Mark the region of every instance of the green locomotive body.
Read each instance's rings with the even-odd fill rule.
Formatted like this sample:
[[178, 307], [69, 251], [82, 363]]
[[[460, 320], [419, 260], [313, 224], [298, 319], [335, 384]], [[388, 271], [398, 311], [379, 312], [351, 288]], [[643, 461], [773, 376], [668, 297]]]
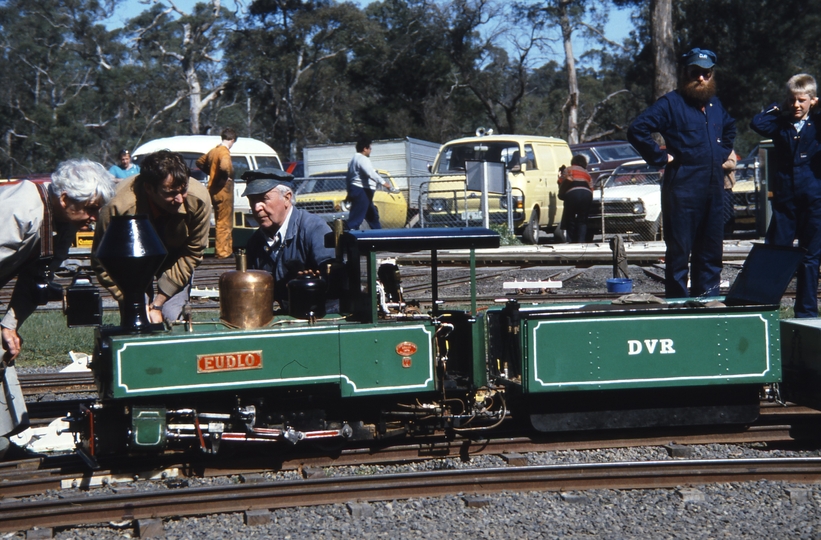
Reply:
[[164, 334], [134, 335], [114, 335], [107, 338], [106, 347], [110, 349], [110, 373], [98, 378], [100, 394], [109, 400], [197, 393], [225, 392], [238, 389], [269, 388], [273, 389], [331, 383], [339, 387], [339, 395], [345, 397], [434, 391], [434, 358], [432, 345], [433, 327], [429, 322], [400, 322], [390, 325], [365, 325], [351, 323], [331, 317], [311, 324], [282, 315], [268, 328], [248, 330], [231, 329], [221, 324], [196, 325], [190, 333], [179, 326]]
[[[778, 304], [725, 305], [674, 301], [664, 304], [551, 303], [525, 304], [512, 299], [479, 307], [476, 294], [475, 249], [499, 247], [499, 235], [486, 229], [407, 229], [343, 233], [336, 241], [343, 280], [339, 314], [307, 319], [281, 314], [263, 328], [237, 329], [220, 322], [178, 325], [158, 331], [125, 332], [120, 328], [101, 328], [92, 365], [101, 399], [73, 420], [84, 453], [91, 457], [120, 452], [156, 452], [179, 447], [215, 452], [223, 442], [292, 442], [316, 439], [359, 440], [430, 433], [434, 431], [471, 432], [493, 430], [514, 412], [542, 432], [705, 424], [747, 424], [757, 418], [762, 390], [783, 381]], [[395, 266], [382, 273], [377, 253], [432, 250], [431, 311], [411, 310], [398, 285], [383, 278], [399, 273]], [[438, 251], [461, 248], [470, 251], [471, 305], [444, 307], [438, 299]]]

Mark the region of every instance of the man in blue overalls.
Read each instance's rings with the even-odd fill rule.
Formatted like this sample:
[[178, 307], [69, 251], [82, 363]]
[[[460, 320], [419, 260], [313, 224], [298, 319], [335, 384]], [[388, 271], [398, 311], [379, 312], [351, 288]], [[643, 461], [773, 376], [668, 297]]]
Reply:
[[[722, 165], [732, 151], [736, 132], [735, 123], [715, 96], [714, 67], [717, 55], [710, 51], [696, 48], [683, 55], [678, 88], [664, 95], [637, 117], [628, 130], [628, 138], [648, 164], [665, 167], [661, 193], [662, 203], [663, 230], [666, 246], [665, 289], [668, 299], [718, 295], [722, 267], [724, 202]], [[652, 133], [660, 133], [667, 144], [663, 150], [653, 138]], [[688, 294], [688, 264], [692, 266], [691, 287]]]

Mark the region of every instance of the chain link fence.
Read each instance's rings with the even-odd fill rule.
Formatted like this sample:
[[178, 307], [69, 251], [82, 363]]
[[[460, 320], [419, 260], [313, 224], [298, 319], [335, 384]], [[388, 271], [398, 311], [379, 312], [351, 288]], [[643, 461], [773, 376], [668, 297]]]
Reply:
[[[631, 170], [620, 169], [598, 179], [588, 220], [587, 241], [604, 240], [618, 234], [635, 241], [664, 240], [661, 207], [661, 183], [663, 172], [647, 165], [637, 165]], [[450, 177], [438, 174], [432, 183], [431, 176], [387, 177], [402, 190], [401, 197], [392, 196], [382, 187], [377, 190], [374, 200], [379, 210], [383, 228], [412, 227], [450, 227], [483, 226], [483, 217], [480, 192], [467, 190], [463, 174]], [[295, 179], [297, 197], [296, 206], [332, 221], [335, 217], [347, 219], [349, 207], [344, 176], [326, 173], [320, 176]], [[739, 233], [755, 230], [761, 198], [757, 167], [744, 164], [736, 169], [733, 206], [734, 228]], [[510, 195], [493, 193], [488, 195], [489, 223], [493, 226], [513, 224], [514, 231], [526, 224], [527, 201], [522, 191], [514, 187]], [[553, 222], [560, 222], [563, 211], [560, 200], [549, 211], [554, 214]], [[250, 214], [250, 209], [242, 208], [243, 213]]]
[[595, 190], [588, 220], [587, 241], [592, 241], [598, 234], [603, 239], [616, 234], [625, 235], [630, 239], [651, 241], [663, 238], [661, 211], [661, 179], [663, 173], [656, 168], [646, 165], [641, 165], [634, 168], [624, 170], [618, 169], [608, 176], [600, 177], [598, 185]]
[[[482, 210], [482, 197], [480, 192], [467, 190], [464, 176], [455, 176], [453, 181], [448, 181], [446, 177], [439, 176], [435, 182], [426, 182], [420, 186], [418, 203], [419, 215], [419, 226], [424, 227], [469, 227], [482, 226], [484, 222], [484, 214]], [[525, 197], [521, 189], [513, 188], [510, 195], [493, 193], [487, 195], [487, 200], [490, 225], [507, 225], [512, 222], [514, 228], [520, 226], [524, 220]]]
[[[587, 240], [591, 241], [599, 235], [604, 240], [614, 235], [626, 235], [629, 239], [645, 241], [664, 240], [664, 234], [661, 207], [661, 186], [663, 171], [647, 165], [635, 165], [632, 170], [618, 169], [609, 175], [601, 178], [595, 191], [588, 222]], [[730, 220], [725, 235], [740, 234], [756, 230], [756, 220], [761, 219], [759, 209], [761, 199], [759, 195], [760, 185], [756, 166], [740, 165], [736, 170], [736, 183], [733, 188], [732, 208], [727, 208], [725, 217]]]

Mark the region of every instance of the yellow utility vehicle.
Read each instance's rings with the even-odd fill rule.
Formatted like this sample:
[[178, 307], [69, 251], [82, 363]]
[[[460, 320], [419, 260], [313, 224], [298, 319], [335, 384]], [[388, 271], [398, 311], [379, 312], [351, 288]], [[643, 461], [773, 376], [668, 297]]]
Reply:
[[538, 244], [540, 231], [555, 232], [561, 219], [562, 203], [557, 197], [558, 187], [557, 179], [560, 165], [570, 166], [571, 152], [566, 141], [557, 138], [525, 135], [492, 135], [480, 129], [475, 137], [457, 139], [443, 145], [431, 169], [432, 177], [423, 193], [420, 209], [424, 226], [477, 226], [483, 223], [480, 190], [469, 189], [466, 172], [467, 163], [475, 162], [501, 163], [504, 167], [504, 189], [488, 195], [489, 224], [506, 224], [508, 211], [507, 185], [510, 185], [514, 229], [521, 234], [525, 243]]

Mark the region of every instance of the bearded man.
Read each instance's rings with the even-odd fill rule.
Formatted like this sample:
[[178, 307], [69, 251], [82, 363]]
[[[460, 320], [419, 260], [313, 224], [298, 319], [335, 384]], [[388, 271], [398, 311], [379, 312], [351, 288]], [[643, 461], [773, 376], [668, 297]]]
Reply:
[[[714, 70], [716, 55], [711, 51], [695, 48], [682, 56], [678, 89], [666, 94], [639, 115], [628, 129], [628, 138], [648, 164], [665, 167], [661, 191], [663, 232], [666, 243], [665, 286], [667, 298], [705, 297], [718, 295], [722, 265], [724, 208], [724, 176], [722, 165], [731, 154], [736, 133], [735, 123], [716, 97]], [[658, 132], [664, 139], [666, 147], [662, 149], [653, 137]], [[688, 294], [687, 284], [691, 269], [691, 287]]]

